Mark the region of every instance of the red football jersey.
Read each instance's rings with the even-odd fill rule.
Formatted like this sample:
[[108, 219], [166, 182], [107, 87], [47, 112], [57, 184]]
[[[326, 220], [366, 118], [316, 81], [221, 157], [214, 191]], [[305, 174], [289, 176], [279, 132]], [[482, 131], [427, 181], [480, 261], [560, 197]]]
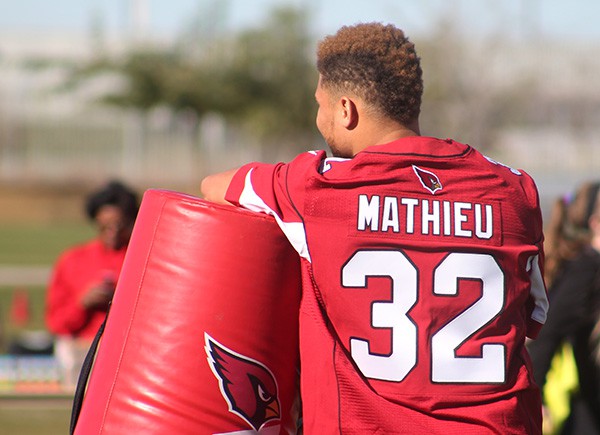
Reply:
[[236, 173], [225, 197], [234, 204], [273, 215], [303, 260], [303, 297], [300, 315], [301, 388], [305, 431], [309, 434], [347, 433], [468, 434], [541, 434], [541, 403], [524, 343], [526, 335], [534, 337], [544, 322], [548, 305], [542, 274], [542, 223], [536, 186], [529, 175], [493, 161], [471, 147], [454, 141], [412, 136], [385, 145], [371, 146], [351, 159], [327, 158], [324, 151], [304, 153], [288, 164], [247, 164]]

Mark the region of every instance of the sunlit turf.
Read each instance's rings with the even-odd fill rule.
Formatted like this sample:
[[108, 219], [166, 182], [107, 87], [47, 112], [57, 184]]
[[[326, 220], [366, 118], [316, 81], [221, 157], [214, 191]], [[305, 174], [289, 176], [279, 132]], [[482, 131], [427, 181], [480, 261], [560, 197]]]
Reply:
[[53, 264], [58, 254], [67, 247], [85, 240], [94, 235], [94, 229], [88, 223], [69, 223], [45, 225], [26, 223], [28, 224], [13, 223], [9, 224], [4, 223], [0, 225], [0, 265], [48, 265]]

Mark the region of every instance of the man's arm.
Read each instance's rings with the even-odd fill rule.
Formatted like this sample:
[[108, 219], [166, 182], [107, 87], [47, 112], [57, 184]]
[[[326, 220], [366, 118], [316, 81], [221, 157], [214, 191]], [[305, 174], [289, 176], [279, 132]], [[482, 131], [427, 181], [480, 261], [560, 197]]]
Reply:
[[229, 204], [225, 199], [225, 195], [235, 173], [237, 172], [238, 168], [207, 176], [201, 181], [201, 193], [203, 198], [209, 201], [221, 204]]

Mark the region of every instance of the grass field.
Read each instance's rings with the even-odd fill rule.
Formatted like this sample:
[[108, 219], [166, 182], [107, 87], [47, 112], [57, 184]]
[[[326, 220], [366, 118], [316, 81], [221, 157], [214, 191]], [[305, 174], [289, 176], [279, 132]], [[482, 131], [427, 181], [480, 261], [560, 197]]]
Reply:
[[[0, 266], [42, 266], [51, 267], [57, 257], [65, 248], [93, 237], [94, 229], [85, 221], [77, 223], [39, 223], [21, 222], [0, 224]], [[0, 435], [55, 435], [68, 434], [72, 400], [68, 397], [35, 397], [31, 398], [0, 396]], [[23, 330], [35, 330], [44, 329], [44, 305], [46, 289], [45, 285], [31, 285], [25, 283], [21, 286], [4, 285], [0, 280], [0, 353], [6, 351], [7, 343]], [[16, 290], [26, 291], [29, 297], [29, 321], [23, 326], [11, 324], [10, 307]]]
[[[72, 245], [87, 240], [95, 234], [93, 228], [85, 222], [80, 223], [60, 224], [28, 224], [24, 223], [4, 224], [0, 225], [0, 266], [45, 266], [50, 268], [56, 260], [57, 256], [66, 248]], [[30, 303], [30, 321], [22, 327], [29, 329], [44, 329], [43, 314], [46, 287], [37, 283], [31, 286], [25, 275], [23, 285], [9, 286], [3, 283], [0, 276], [0, 352], [5, 348], [5, 342], [18, 332], [18, 328], [10, 322], [10, 311], [12, 300], [16, 291], [24, 291], [28, 294]]]
[[0, 225], [0, 264], [19, 265], [50, 265], [54, 263], [58, 254], [67, 247], [90, 238], [95, 234], [92, 226], [85, 222], [79, 223], [36, 224], [28, 223], [14, 223], [8, 224], [4, 223]]
[[47, 399], [39, 400], [14, 400], [0, 399], [0, 433], [7, 435], [65, 435], [69, 433], [69, 427], [71, 411], [71, 400], [59, 399], [51, 400]]

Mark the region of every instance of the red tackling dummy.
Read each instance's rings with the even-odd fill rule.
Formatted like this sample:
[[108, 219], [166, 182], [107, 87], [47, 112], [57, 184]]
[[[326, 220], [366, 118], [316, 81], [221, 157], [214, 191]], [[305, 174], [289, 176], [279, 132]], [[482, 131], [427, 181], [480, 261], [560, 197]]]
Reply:
[[213, 204], [194, 197], [162, 190], [150, 190], [145, 193], [83, 402], [75, 430], [76, 435], [105, 434], [203, 434], [246, 433], [277, 434], [296, 433], [296, 418], [298, 339], [298, 310], [300, 299], [300, 275], [298, 258], [272, 218], [232, 207]]

